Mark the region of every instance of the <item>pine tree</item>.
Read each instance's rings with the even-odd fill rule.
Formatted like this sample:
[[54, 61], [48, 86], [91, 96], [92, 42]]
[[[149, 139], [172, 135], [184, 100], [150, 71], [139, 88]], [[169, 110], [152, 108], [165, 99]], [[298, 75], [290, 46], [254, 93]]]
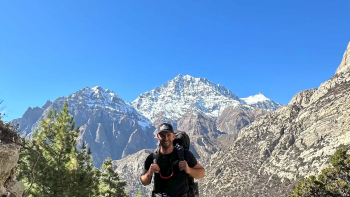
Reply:
[[75, 124], [73, 118], [69, 113], [68, 103], [66, 101], [64, 106], [58, 114], [56, 110], [48, 112], [46, 119], [41, 120], [40, 129], [35, 131], [31, 141], [25, 144], [31, 149], [23, 152], [19, 164], [19, 179], [26, 184], [26, 189], [29, 189], [31, 196], [79, 197], [77, 196], [95, 196], [98, 192], [98, 172], [92, 167], [91, 150], [86, 151], [86, 146], [84, 142], [80, 152], [77, 148], [77, 139], [79, 132], [78, 128], [75, 129]]
[[71, 196], [79, 196], [83, 197], [98, 196], [99, 192], [98, 186], [99, 184], [99, 176], [100, 176], [97, 168], [95, 168], [92, 164], [92, 159], [91, 155], [92, 153], [90, 147], [86, 150], [87, 148], [85, 142], [83, 142], [80, 153], [79, 151], [76, 158], [76, 167], [74, 171], [73, 169], [71, 175], [72, 180], [71, 181], [72, 185], [70, 193]]
[[288, 197], [306, 197], [323, 196], [327, 196], [334, 197], [332, 196], [343, 197], [350, 197], [350, 154], [347, 154], [348, 148], [339, 148], [334, 154], [331, 158], [331, 163], [333, 167], [329, 168], [323, 169], [320, 175], [316, 178], [315, 176], [311, 176], [303, 180], [299, 181], [295, 189], [293, 194]]
[[101, 168], [102, 172], [102, 177], [100, 187], [100, 194], [105, 197], [126, 197], [127, 195], [125, 191], [125, 189], [126, 183], [121, 181], [120, 180], [117, 172], [114, 172], [111, 157], [110, 159], [109, 157], [105, 159]]

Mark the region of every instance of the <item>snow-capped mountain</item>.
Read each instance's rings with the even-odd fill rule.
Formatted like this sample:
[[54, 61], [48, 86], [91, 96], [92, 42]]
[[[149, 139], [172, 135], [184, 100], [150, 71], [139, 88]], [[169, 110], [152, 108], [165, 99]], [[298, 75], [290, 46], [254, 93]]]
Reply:
[[163, 116], [162, 118], [173, 120], [177, 120], [190, 111], [199, 111], [210, 117], [217, 118], [223, 111], [223, 110], [229, 106], [234, 106], [243, 105], [251, 109], [258, 108], [262, 108], [266, 110], [276, 110], [280, 105], [260, 94], [246, 98], [241, 99], [222, 85], [218, 85], [204, 78], [197, 78], [187, 75], [179, 75], [161, 86], [142, 94], [131, 103], [134, 107], [153, 122], [159, 118], [159, 116]]
[[34, 130], [39, 127], [41, 119], [45, 119], [49, 110], [54, 109], [61, 109], [66, 101], [68, 101], [70, 112], [74, 116], [75, 125], [80, 127], [80, 131], [79, 142], [85, 141], [91, 149], [93, 153], [94, 166], [100, 166], [106, 157], [110, 157], [113, 159], [119, 159], [145, 148], [153, 148], [156, 143], [153, 134], [154, 128], [149, 120], [142, 115], [131, 106], [126, 103], [116, 93], [98, 86], [93, 88], [86, 87], [66, 97], [61, 97], [52, 102], [48, 102], [41, 108], [29, 108], [22, 118], [13, 120], [13, 124], [19, 124], [21, 128], [25, 128], [21, 131], [21, 135], [29, 138]]
[[[100, 85], [95, 87], [91, 88], [86, 87], [73, 94], [67, 97], [58, 98], [62, 100], [67, 99], [69, 103], [73, 102], [83, 106], [91, 110], [103, 109], [109, 112], [117, 112], [117, 116], [122, 116], [126, 114], [132, 114], [135, 118], [140, 126], [145, 130], [151, 126], [151, 122], [137, 111], [116, 94], [108, 89], [103, 89]], [[72, 109], [75, 107], [71, 107], [71, 111]]]
[[75, 100], [80, 104], [86, 104], [88, 107], [93, 108], [100, 107], [112, 110], [116, 110], [121, 112], [128, 113], [132, 111], [133, 109], [128, 105], [116, 94], [108, 89], [104, 89], [100, 86], [95, 86], [97, 87], [90, 88], [86, 87], [73, 94], [68, 96], [67, 99], [70, 100]]
[[275, 102], [268, 98], [266, 98], [264, 94], [260, 93], [259, 94], [252, 96], [250, 96], [246, 98], [241, 98], [241, 99], [243, 102], [244, 103], [255, 108], [259, 108], [263, 109], [267, 111], [273, 111], [282, 106], [281, 104]]
[[68, 101], [70, 112], [73, 115], [76, 126], [79, 126], [81, 132], [79, 138], [80, 142], [84, 141], [91, 147], [93, 154], [94, 165], [99, 166], [106, 157], [111, 157], [113, 160], [123, 158], [142, 149], [149, 148], [155, 148], [156, 144], [156, 140], [154, 137], [155, 127], [161, 122], [171, 122], [175, 128], [185, 129], [192, 135], [200, 135], [208, 137], [216, 137], [224, 133], [233, 134], [229, 128], [235, 128], [238, 130], [249, 123], [254, 120], [247, 121], [237, 118], [238, 121], [227, 123], [221, 121], [219, 129], [217, 127], [217, 119], [223, 120], [230, 116], [230, 110], [221, 117], [220, 116], [227, 107], [234, 108], [240, 106], [249, 111], [260, 107], [264, 108], [274, 106], [269, 104], [261, 105], [257, 104], [264, 103], [274, 102], [261, 95], [241, 99], [229, 90], [206, 79], [202, 78], [197, 78], [187, 75], [178, 75], [177, 77], [163, 85], [141, 95], [137, 99], [130, 103], [126, 102], [115, 93], [107, 89], [97, 86], [92, 88], [86, 87], [66, 97], [59, 97], [54, 102], [48, 101], [43, 107], [29, 108], [22, 118], [13, 120], [13, 124], [19, 124], [21, 129], [21, 135], [29, 138], [34, 130], [39, 127], [41, 119], [45, 119], [49, 110], [54, 109], [61, 109], [66, 101]]

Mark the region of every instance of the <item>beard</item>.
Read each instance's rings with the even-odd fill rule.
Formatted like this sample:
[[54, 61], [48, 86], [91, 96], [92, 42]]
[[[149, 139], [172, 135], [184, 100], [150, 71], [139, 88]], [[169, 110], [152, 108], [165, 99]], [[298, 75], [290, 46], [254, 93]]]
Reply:
[[169, 141], [160, 140], [160, 144], [162, 148], [166, 150], [167, 149], [169, 149], [172, 145], [172, 141], [168, 140]]

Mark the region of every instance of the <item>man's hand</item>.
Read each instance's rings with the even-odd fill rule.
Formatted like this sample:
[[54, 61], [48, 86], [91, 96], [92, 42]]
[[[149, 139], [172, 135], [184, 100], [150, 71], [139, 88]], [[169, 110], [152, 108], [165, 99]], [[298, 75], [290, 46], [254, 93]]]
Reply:
[[180, 161], [179, 164], [179, 168], [181, 172], [183, 170], [187, 173], [189, 173], [189, 167], [186, 161]]
[[149, 169], [148, 170], [144, 169], [144, 171], [140, 178], [141, 181], [143, 185], [148, 185], [150, 184], [152, 179], [153, 173], [159, 173], [160, 169], [158, 165], [156, 164], [151, 164]]
[[159, 173], [160, 169], [158, 165], [159, 164], [151, 164], [150, 167], [149, 171], [151, 175], [154, 173]]

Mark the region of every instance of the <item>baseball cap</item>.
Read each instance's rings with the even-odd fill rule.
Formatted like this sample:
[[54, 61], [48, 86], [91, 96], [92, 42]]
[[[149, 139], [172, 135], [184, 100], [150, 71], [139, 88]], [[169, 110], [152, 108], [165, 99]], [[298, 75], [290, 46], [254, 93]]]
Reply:
[[169, 133], [174, 133], [174, 131], [172, 125], [171, 125], [167, 123], [162, 123], [158, 128], [158, 133], [163, 132], [161, 131], [171, 132]]

